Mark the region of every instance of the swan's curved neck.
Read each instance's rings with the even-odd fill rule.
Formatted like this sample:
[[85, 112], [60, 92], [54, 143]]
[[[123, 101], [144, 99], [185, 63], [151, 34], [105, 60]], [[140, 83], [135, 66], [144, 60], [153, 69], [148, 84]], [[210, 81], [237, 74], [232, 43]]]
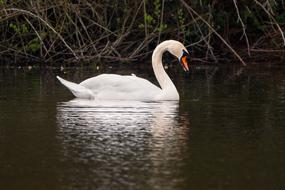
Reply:
[[170, 94], [174, 96], [179, 96], [177, 90], [175, 86], [165, 71], [163, 67], [162, 60], [162, 56], [165, 51], [167, 51], [167, 49], [168, 43], [165, 41], [157, 46], [154, 51], [152, 55], [152, 66], [156, 77], [161, 87], [163, 92]]

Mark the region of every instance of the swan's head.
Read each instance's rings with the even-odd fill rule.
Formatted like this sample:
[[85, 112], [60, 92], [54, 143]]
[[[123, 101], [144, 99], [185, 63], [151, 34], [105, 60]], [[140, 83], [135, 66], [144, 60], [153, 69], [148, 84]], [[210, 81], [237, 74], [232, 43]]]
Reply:
[[179, 62], [185, 71], [189, 71], [188, 61], [190, 60], [190, 56], [189, 53], [183, 44], [177, 41], [173, 40], [169, 40], [169, 44], [167, 48], [168, 51], [172, 54], [178, 58]]

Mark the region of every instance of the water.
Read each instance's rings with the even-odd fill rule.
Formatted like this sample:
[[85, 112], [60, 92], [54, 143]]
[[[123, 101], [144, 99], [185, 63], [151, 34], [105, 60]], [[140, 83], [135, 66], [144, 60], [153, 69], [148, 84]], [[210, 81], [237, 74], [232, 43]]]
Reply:
[[69, 80], [78, 82], [88, 77], [105, 72], [125, 74], [134, 73], [155, 82], [151, 68], [143, 68], [139, 65], [114, 65], [110, 68], [79, 68], [63, 70], [49, 68], [45, 69], [29, 68], [0, 69], [0, 189], [84, 189], [224, 189], [284, 189], [285, 167], [285, 68], [279, 67], [254, 66], [246, 68], [234, 67], [193, 67], [192, 75], [186, 75], [177, 67], [170, 65], [168, 70], [180, 93], [181, 100], [177, 102], [148, 102], [132, 101], [128, 102], [100, 101], [85, 101], [74, 99], [70, 93], [55, 80], [55, 75], [60, 75]]

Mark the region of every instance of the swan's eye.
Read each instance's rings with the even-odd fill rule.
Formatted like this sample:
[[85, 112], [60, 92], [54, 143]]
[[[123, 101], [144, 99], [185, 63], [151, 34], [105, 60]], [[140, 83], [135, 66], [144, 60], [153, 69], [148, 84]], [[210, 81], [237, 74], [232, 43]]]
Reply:
[[184, 50], [182, 52], [181, 58], [180, 56], [179, 61], [182, 66], [184, 70], [185, 71], [189, 71], [188, 63], [187, 58], [188, 56], [189, 58], [189, 54]]

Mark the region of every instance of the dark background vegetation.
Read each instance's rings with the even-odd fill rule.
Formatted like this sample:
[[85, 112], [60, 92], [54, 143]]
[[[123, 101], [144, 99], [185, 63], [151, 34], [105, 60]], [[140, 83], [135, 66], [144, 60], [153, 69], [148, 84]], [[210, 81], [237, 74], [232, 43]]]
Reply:
[[285, 40], [284, 36], [285, 26], [285, 1], [281, 0], [159, 0], [75, 0], [71, 1], [65, 0], [36, 0], [32, 1], [6, 0], [0, 0], [0, 56], [2, 61], [6, 60], [15, 62], [44, 63], [55, 64], [65, 62], [65, 63], [94, 62], [101, 60], [111, 62], [127, 62], [149, 58], [154, 47], [160, 42], [167, 39], [175, 39], [184, 43], [191, 52], [194, 61], [213, 64], [233, 59], [245, 65], [249, 61], [260, 61], [277, 60], [282, 62], [285, 57]]

